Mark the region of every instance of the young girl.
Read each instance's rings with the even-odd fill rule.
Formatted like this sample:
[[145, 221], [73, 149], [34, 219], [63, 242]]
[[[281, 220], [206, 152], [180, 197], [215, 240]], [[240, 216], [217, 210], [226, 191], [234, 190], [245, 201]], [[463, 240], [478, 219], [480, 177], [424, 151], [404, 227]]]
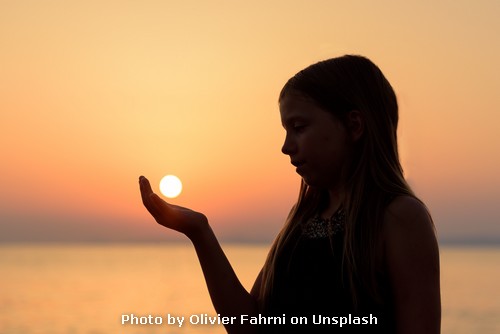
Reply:
[[[394, 91], [378, 67], [365, 57], [348, 55], [314, 64], [299, 72], [286, 83], [278, 98], [282, 123], [286, 131], [282, 152], [289, 156], [302, 180], [298, 199], [272, 246], [266, 261], [250, 293], [241, 285], [203, 214], [167, 203], [154, 194], [146, 177], [139, 177], [143, 203], [159, 224], [185, 234], [194, 244], [215, 309], [222, 316], [235, 317], [236, 321], [225, 325], [228, 333], [326, 333], [331, 332], [354, 333], [405, 333], [434, 334], [440, 332], [440, 298], [438, 249], [432, 220], [425, 206], [413, 193], [403, 176], [397, 149], [398, 106]], [[259, 326], [243, 321], [242, 314], [259, 319]], [[306, 319], [307, 324], [291, 325], [291, 318]]]

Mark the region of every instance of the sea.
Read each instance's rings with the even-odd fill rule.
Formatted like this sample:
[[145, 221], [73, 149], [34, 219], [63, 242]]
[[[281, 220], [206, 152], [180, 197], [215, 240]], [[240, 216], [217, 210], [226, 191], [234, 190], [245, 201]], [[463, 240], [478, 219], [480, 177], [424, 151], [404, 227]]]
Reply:
[[[226, 333], [222, 324], [210, 323], [218, 318], [212, 305], [195, 252], [190, 244], [168, 244], [99, 245], [91, 244], [60, 245], [56, 244], [0, 244], [0, 334], [107, 334], [111, 333], [138, 334], [175, 333]], [[441, 246], [442, 333], [457, 334], [500, 334], [500, 247]], [[242, 284], [249, 290], [266, 258], [269, 245], [224, 244], [223, 248]]]

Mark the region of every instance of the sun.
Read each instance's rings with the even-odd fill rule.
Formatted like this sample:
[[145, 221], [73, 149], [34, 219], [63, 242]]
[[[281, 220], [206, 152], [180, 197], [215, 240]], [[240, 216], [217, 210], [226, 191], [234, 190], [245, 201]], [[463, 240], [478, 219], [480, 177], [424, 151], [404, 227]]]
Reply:
[[179, 178], [173, 175], [166, 175], [161, 179], [159, 187], [162, 194], [167, 197], [170, 198], [174, 198], [178, 196], [181, 192], [182, 190], [182, 184]]

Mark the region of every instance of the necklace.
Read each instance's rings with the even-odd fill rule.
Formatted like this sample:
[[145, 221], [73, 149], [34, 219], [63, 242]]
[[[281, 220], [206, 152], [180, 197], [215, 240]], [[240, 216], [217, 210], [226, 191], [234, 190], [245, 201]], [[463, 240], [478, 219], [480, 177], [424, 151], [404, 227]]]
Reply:
[[342, 206], [329, 218], [323, 218], [318, 214], [317, 214], [306, 221], [302, 226], [302, 234], [308, 238], [312, 239], [319, 238], [323, 238], [328, 237], [342, 233], [344, 231], [345, 223], [345, 213]]

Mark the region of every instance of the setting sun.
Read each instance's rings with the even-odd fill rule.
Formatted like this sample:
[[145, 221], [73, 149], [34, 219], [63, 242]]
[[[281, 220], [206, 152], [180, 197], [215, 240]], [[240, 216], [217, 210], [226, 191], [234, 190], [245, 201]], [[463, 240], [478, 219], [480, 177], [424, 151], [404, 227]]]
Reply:
[[181, 192], [182, 190], [182, 184], [179, 178], [173, 175], [166, 175], [161, 179], [159, 187], [162, 194], [167, 197], [170, 198], [174, 198], [178, 196]]

